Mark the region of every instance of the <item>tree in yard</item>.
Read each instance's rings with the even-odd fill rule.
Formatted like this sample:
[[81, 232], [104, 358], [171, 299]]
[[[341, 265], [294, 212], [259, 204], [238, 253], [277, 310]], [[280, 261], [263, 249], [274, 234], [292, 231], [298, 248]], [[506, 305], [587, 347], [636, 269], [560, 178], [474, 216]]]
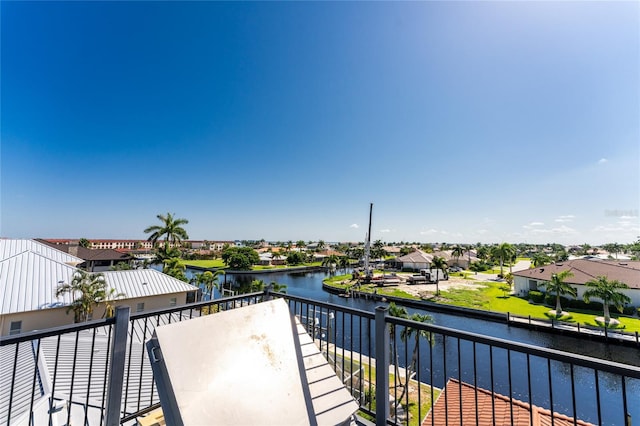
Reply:
[[452, 250], [452, 255], [455, 259], [455, 263], [458, 267], [459, 265], [459, 258], [463, 255], [465, 250], [463, 246], [459, 245], [455, 245]]
[[169, 245], [174, 247], [180, 244], [180, 242], [189, 238], [187, 232], [182, 226], [183, 225], [188, 224], [188, 219], [176, 218], [170, 213], [165, 214], [167, 215], [158, 214], [157, 218], [161, 221], [161, 225], [151, 225], [144, 230], [144, 233], [150, 233], [148, 240], [152, 242], [155, 246], [159, 239], [164, 239], [165, 246]]
[[[408, 340], [413, 336], [414, 338], [414, 347], [410, 363], [407, 367], [407, 376], [410, 380], [412, 374], [416, 372], [417, 363], [419, 348], [420, 338], [424, 338], [432, 345], [434, 341], [430, 332], [425, 330], [419, 329], [412, 327], [407, 327], [401, 331], [401, 340], [404, 342]], [[410, 320], [423, 323], [433, 323], [433, 317], [427, 314], [414, 313], [409, 318]], [[406, 392], [407, 386], [404, 386], [401, 396], [397, 400], [401, 402]]]
[[287, 258], [287, 263], [290, 265], [298, 265], [304, 263], [306, 259], [306, 257], [304, 253], [293, 251], [288, 253]]
[[562, 316], [561, 297], [562, 295], [567, 294], [577, 297], [577, 289], [564, 281], [574, 274], [568, 270], [564, 270], [556, 274], [553, 274], [550, 281], [540, 284], [540, 286], [545, 288], [548, 293], [555, 293], [556, 297], [556, 316]]
[[[266, 285], [263, 280], [256, 279], [251, 282], [250, 289], [251, 292], [260, 292], [265, 291]], [[280, 284], [274, 281], [272, 281], [269, 285], [272, 291], [282, 293], [286, 293], [287, 286], [284, 284]]]
[[334, 254], [325, 257], [322, 262], [322, 266], [324, 266], [330, 268], [334, 268], [339, 264], [340, 260], [338, 256]]
[[89, 248], [90, 248], [91, 244], [91, 243], [88, 239], [84, 238], [80, 238], [78, 244], [80, 247]]
[[250, 270], [252, 265], [259, 263], [259, 255], [252, 247], [230, 247], [222, 252], [222, 259], [228, 267], [234, 270]]
[[[433, 271], [434, 269], [438, 270], [439, 269], [443, 271], [444, 277], [446, 280], [448, 277], [447, 270], [448, 266], [446, 260], [442, 257], [434, 256], [430, 264], [430, 271], [433, 276]], [[436, 295], [440, 295], [439, 288], [439, 277], [436, 271], [436, 280], [435, 279], [436, 287]]]
[[71, 283], [66, 283], [57, 287], [56, 292], [57, 297], [69, 293], [73, 299], [66, 312], [74, 311], [74, 322], [86, 322], [93, 312], [95, 306], [106, 301], [112, 296], [115, 291], [109, 290], [103, 273], [89, 273], [82, 270], [78, 270], [73, 274]]
[[600, 298], [603, 302], [603, 310], [605, 325], [610, 322], [609, 304], [613, 304], [621, 313], [623, 308], [624, 304], [632, 302], [630, 298], [619, 290], [629, 288], [628, 285], [617, 280], [608, 280], [608, 278], [604, 276], [598, 276], [597, 278], [586, 282], [585, 284], [589, 289], [583, 294], [583, 298], [586, 303], [589, 303], [592, 298]]
[[350, 260], [348, 256], [340, 256], [339, 261], [339, 266], [344, 272], [350, 265]]
[[550, 257], [543, 252], [535, 252], [531, 258], [532, 262], [532, 266], [534, 267], [538, 267], [547, 264], [551, 263], [551, 261]]
[[317, 250], [320, 251], [325, 248], [326, 244], [324, 240], [318, 240], [317, 245]]
[[[509, 243], [504, 242], [494, 247], [494, 255], [500, 259], [500, 276], [503, 277], [504, 275], [503, 268], [505, 260], [511, 260], [515, 253], [515, 248]], [[511, 263], [510, 265], [510, 271], [511, 269]]]
[[296, 243], [296, 248], [297, 246], [298, 250], [302, 251], [302, 249], [306, 248], [306, 242], [305, 244], [304, 240], [298, 240]]
[[192, 279], [192, 283], [203, 286], [209, 296], [209, 300], [214, 300], [214, 287], [220, 291], [220, 283], [218, 282], [218, 278], [220, 275], [224, 275], [224, 271], [216, 270], [215, 272], [207, 271], [201, 273], [195, 274]]
[[186, 266], [182, 263], [182, 259], [176, 257], [171, 258], [163, 260], [164, 267], [162, 272], [166, 274], [182, 281], [188, 282], [185, 272], [186, 272]]
[[[394, 378], [396, 386], [404, 386], [401, 380], [399, 372], [399, 359], [397, 347], [396, 336], [396, 324], [389, 324], [390, 340], [389, 338], [390, 346], [390, 352], [392, 359], [394, 363]], [[399, 318], [408, 318], [408, 313], [405, 307], [399, 306], [392, 302], [389, 304], [388, 311], [389, 315]]]

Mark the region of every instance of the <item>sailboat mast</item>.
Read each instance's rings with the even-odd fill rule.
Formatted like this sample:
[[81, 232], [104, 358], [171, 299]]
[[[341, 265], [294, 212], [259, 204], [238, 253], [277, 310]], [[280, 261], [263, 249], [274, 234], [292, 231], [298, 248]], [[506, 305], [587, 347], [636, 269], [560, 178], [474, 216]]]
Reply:
[[365, 271], [365, 275], [367, 278], [371, 278], [372, 274], [370, 267], [370, 249], [371, 233], [372, 215], [373, 203], [370, 203], [370, 209], [369, 220], [368, 231], [365, 244], [365, 256], [364, 261]]

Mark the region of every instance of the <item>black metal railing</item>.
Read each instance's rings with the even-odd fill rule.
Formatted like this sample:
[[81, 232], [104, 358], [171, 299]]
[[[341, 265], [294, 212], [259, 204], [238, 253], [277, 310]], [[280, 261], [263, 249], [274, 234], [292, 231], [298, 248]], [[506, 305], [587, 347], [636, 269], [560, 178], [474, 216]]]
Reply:
[[133, 424], [137, 418], [159, 407], [159, 398], [144, 343], [158, 326], [261, 302], [274, 296], [286, 299], [292, 313], [305, 328], [360, 406], [360, 414], [379, 424], [434, 425], [476, 424], [489, 417], [496, 424], [514, 423], [524, 415], [532, 424], [534, 417], [547, 416], [550, 424], [570, 424], [631, 425], [631, 419], [640, 419], [640, 368], [612, 362], [475, 334], [440, 326], [389, 316], [386, 308], [380, 306], [374, 313], [268, 291], [208, 301], [161, 310], [129, 314], [129, 308], [119, 308], [114, 318], [0, 338], [0, 424]]

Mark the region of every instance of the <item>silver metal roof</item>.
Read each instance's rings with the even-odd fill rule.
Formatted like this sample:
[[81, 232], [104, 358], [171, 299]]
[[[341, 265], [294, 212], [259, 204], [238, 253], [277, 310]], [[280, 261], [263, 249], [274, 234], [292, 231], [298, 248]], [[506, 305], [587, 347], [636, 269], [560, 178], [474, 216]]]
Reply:
[[0, 262], [18, 254], [28, 251], [40, 254], [50, 259], [63, 263], [67, 263], [74, 266], [85, 261], [80, 258], [56, 249], [50, 246], [33, 240], [25, 239], [0, 239]]
[[66, 264], [53, 260], [35, 252], [27, 251], [0, 261], [0, 314], [5, 314], [37, 310], [42, 308], [49, 307], [55, 303], [69, 304], [72, 300], [68, 293], [56, 299], [56, 289], [60, 284], [70, 282], [72, 275], [77, 269]]
[[[71, 295], [67, 293], [59, 297], [55, 294], [58, 286], [63, 283], [70, 283], [74, 273], [79, 269], [49, 258], [42, 254], [30, 251], [26, 251], [0, 261], [0, 314], [6, 314], [30, 311], [67, 305], [72, 302]], [[115, 289], [116, 294], [121, 293], [126, 294], [123, 299], [145, 297], [163, 294], [178, 293], [197, 290], [194, 286], [152, 269], [138, 269], [125, 271], [109, 271], [103, 273], [108, 286]]]

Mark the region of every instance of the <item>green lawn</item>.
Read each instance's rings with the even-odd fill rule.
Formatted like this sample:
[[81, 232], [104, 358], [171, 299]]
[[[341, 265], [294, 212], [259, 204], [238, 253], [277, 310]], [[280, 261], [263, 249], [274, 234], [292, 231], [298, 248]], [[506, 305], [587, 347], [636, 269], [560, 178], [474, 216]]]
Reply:
[[[509, 313], [515, 315], [540, 319], [549, 320], [547, 314], [552, 308], [547, 306], [531, 304], [527, 300], [514, 296], [505, 296], [505, 292], [501, 288], [506, 283], [485, 282], [483, 287], [479, 289], [454, 289], [447, 291], [442, 291], [439, 298], [427, 299], [433, 302], [484, 310]], [[602, 316], [602, 312], [571, 310], [566, 309], [571, 315], [571, 319], [563, 321], [570, 323], [598, 327], [595, 317]], [[359, 291], [371, 293], [375, 291], [380, 294], [411, 299], [419, 299], [395, 287], [378, 287], [374, 285], [362, 285]], [[619, 320], [625, 332], [640, 332], [640, 319], [622, 316], [616, 311], [612, 311], [611, 316]], [[324, 280], [325, 283], [339, 289], [346, 289], [352, 287], [355, 282], [351, 282], [351, 274], [335, 276]]]
[[226, 266], [222, 260], [223, 259], [215, 259], [211, 260], [182, 260], [182, 264], [186, 266], [193, 266], [207, 268], [225, 268]]
[[[547, 313], [552, 308], [547, 306], [530, 304], [527, 300], [514, 296], [505, 297], [504, 292], [500, 289], [501, 283], [485, 283], [485, 287], [479, 290], [463, 289], [453, 289], [449, 291], [442, 291], [439, 302], [453, 305], [500, 312], [508, 312], [514, 315], [549, 320]], [[591, 312], [562, 309], [569, 312], [572, 318], [564, 322], [585, 325], [598, 326], [594, 317], [601, 316], [603, 312]], [[640, 319], [621, 316], [616, 312], [611, 312], [611, 316], [618, 319], [624, 327], [623, 331], [628, 332], [640, 331]]]

